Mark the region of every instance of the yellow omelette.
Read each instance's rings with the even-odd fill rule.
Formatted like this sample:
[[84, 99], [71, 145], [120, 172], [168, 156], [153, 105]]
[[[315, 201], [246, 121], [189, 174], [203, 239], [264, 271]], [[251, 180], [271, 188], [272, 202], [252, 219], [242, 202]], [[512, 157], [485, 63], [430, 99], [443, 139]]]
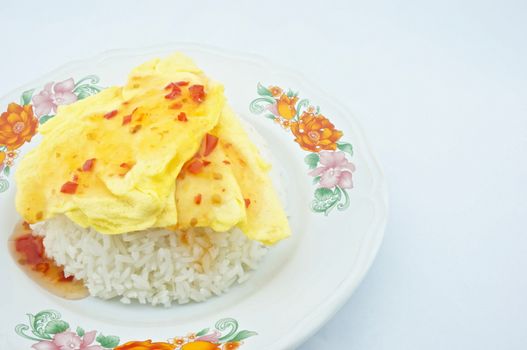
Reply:
[[[33, 223], [45, 220], [62, 213], [82, 227], [91, 227], [103, 234], [119, 234], [157, 227], [175, 227], [181, 229], [197, 226], [210, 227], [216, 231], [225, 231], [237, 226], [250, 238], [270, 244], [288, 236], [290, 232], [286, 217], [268, 175], [269, 165], [262, 160], [257, 150], [226, 103], [222, 86], [208, 79], [190, 59], [181, 54], [175, 54], [164, 59], [154, 59], [133, 69], [125, 86], [108, 88], [100, 93], [59, 109], [57, 115], [41, 127], [42, 143], [26, 155], [20, 163], [16, 175], [18, 190], [16, 198], [17, 209], [26, 221]], [[214, 140], [214, 146], [203, 153], [204, 142], [210, 138]]]

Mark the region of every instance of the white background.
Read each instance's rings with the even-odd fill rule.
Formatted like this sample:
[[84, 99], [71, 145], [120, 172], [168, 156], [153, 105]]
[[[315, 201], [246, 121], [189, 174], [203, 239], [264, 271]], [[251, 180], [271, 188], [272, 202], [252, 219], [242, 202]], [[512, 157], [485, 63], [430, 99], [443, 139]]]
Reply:
[[368, 276], [342, 311], [300, 349], [527, 349], [527, 131], [527, 1], [323, 1], [182, 1], [24, 1], [0, 0], [0, 95], [70, 60], [90, 56], [107, 49], [146, 46], [174, 41], [191, 41], [260, 54], [303, 72], [354, 110], [381, 161], [389, 183], [391, 211], [385, 241]]

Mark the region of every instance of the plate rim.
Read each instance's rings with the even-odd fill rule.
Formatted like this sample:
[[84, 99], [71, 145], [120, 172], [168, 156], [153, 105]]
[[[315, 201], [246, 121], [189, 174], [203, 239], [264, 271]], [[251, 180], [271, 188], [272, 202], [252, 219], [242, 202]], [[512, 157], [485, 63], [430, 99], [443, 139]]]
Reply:
[[292, 349], [298, 347], [325, 325], [342, 307], [350, 298], [364, 279], [371, 267], [379, 251], [382, 244], [389, 215], [388, 185], [382, 168], [370, 143], [367, 138], [359, 121], [349, 107], [327, 92], [303, 73], [294, 68], [255, 53], [193, 42], [177, 41], [172, 41], [165, 43], [141, 47], [127, 47], [102, 51], [88, 57], [77, 59], [64, 63], [32, 80], [8, 91], [0, 96], [0, 100], [8, 100], [10, 96], [31, 87], [36, 86], [39, 82], [51, 79], [66, 70], [73, 70], [78, 67], [99, 63], [107, 59], [122, 56], [144, 55], [167, 49], [180, 50], [190, 49], [225, 56], [234, 59], [249, 60], [267, 68], [272, 68], [281, 75], [291, 77], [312, 90], [318, 95], [322, 96], [345, 117], [345, 121], [351, 125], [363, 148], [362, 154], [367, 157], [367, 162], [375, 173], [372, 177], [373, 185], [370, 193], [378, 195], [379, 199], [374, 207], [377, 214], [368, 234], [370, 238], [369, 249], [361, 249], [356, 258], [356, 264], [361, 266], [358, 277], [348, 273], [333, 294], [327, 299], [318, 305], [316, 309], [306, 314], [302, 320], [302, 327], [296, 327], [290, 330], [287, 335], [271, 343], [272, 347], [277, 346], [281, 349]]

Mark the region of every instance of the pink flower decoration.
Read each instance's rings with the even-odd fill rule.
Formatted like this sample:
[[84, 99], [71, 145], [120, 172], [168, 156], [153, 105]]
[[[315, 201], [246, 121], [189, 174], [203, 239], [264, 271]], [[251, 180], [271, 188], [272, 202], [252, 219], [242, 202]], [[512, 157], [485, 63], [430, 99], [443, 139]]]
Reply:
[[52, 341], [45, 340], [40, 342], [33, 345], [32, 348], [36, 350], [104, 350], [101, 346], [97, 345], [91, 345], [95, 339], [96, 335], [96, 331], [87, 332], [81, 339], [76, 333], [69, 331], [65, 331], [54, 336]]
[[74, 86], [74, 80], [71, 78], [58, 83], [51, 82], [45, 85], [44, 89], [39, 93], [33, 96], [32, 101], [33, 102], [35, 115], [38, 117], [52, 113], [55, 113], [59, 105], [66, 105], [77, 101], [77, 97], [73, 92]]
[[273, 114], [273, 115], [278, 116], [279, 114], [277, 107], [277, 103], [274, 103], [272, 104], [268, 106], [267, 105], [267, 110]]
[[319, 187], [330, 188], [337, 186], [343, 189], [350, 189], [353, 187], [352, 176], [352, 172], [355, 171], [355, 166], [347, 160], [344, 152], [338, 151], [323, 151], [319, 153], [321, 166], [308, 173], [314, 177], [320, 176]]
[[60, 350], [60, 349], [54, 342], [45, 340], [44, 341], [40, 341], [40, 342], [33, 345], [32, 346], [33, 349], [38, 350]]
[[217, 331], [215, 331], [211, 334], [210, 334], [196, 338], [195, 341], [207, 341], [213, 343], [218, 343], [221, 336], [221, 333]]

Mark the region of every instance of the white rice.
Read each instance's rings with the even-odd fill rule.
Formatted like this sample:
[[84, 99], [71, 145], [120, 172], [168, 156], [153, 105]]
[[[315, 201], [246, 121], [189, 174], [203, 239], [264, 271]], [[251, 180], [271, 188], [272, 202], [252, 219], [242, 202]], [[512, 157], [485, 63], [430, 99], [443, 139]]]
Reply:
[[262, 244], [248, 239], [239, 229], [219, 233], [208, 229], [195, 228], [184, 232], [177, 232], [160, 229], [154, 229], [119, 235], [103, 235], [92, 229], [83, 229], [64, 216], [59, 216], [33, 226], [34, 233], [44, 236], [44, 244], [47, 255], [55, 260], [57, 264], [64, 266], [65, 275], [83, 280], [91, 295], [104, 299], [118, 298], [122, 302], [127, 304], [135, 300], [142, 304], [146, 304], [170, 306], [173, 301], [182, 304], [190, 302], [201, 302], [215, 295], [219, 295], [227, 291], [232, 284], [245, 282], [250, 276], [249, 271], [255, 269], [268, 249]]
[[[32, 225], [34, 232], [43, 237], [47, 255], [64, 268], [65, 276], [72, 276], [83, 281], [92, 296], [104, 299], [118, 298], [122, 302], [127, 304], [137, 301], [142, 304], [163, 305], [168, 307], [173, 303], [201, 302], [227, 291], [235, 283], [244, 283], [250, 276], [250, 271], [255, 269], [268, 250], [263, 244], [249, 239], [237, 228], [219, 233], [209, 229], [198, 228], [187, 230], [187, 234], [161, 229], [153, 229], [121, 235], [103, 235], [92, 229], [84, 229], [64, 216], [58, 216], [45, 222]], [[252, 141], [256, 144], [263, 158], [275, 165], [273, 156], [265, 140], [250, 123], [240, 117], [241, 122]], [[287, 196], [280, 180], [283, 176], [274, 167], [270, 173], [274, 186], [283, 202], [287, 207]]]

